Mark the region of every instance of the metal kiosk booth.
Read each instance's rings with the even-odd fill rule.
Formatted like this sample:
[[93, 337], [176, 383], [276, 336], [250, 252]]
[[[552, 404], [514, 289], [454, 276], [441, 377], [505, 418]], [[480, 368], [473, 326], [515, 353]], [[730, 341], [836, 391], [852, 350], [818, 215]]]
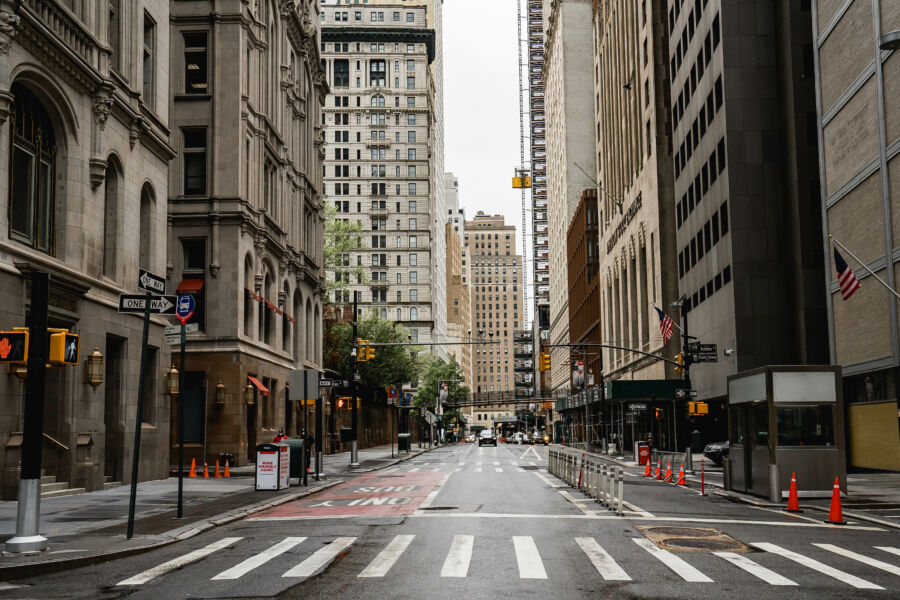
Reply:
[[788, 495], [792, 473], [796, 472], [800, 497], [829, 497], [832, 493], [835, 476], [839, 478], [842, 492], [846, 494], [846, 451], [844, 417], [840, 366], [766, 366], [728, 376], [728, 404], [729, 456], [725, 463], [725, 489], [767, 497], [774, 502], [780, 502]]

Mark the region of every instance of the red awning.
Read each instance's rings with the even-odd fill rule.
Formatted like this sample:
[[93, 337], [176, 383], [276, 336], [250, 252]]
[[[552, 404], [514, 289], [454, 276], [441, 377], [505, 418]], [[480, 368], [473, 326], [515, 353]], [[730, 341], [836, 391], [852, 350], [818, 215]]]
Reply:
[[197, 294], [202, 290], [204, 283], [204, 279], [190, 278], [184, 278], [176, 288], [177, 293], [184, 293]]
[[269, 391], [256, 377], [248, 375], [247, 377], [250, 382], [265, 396], [269, 396]]

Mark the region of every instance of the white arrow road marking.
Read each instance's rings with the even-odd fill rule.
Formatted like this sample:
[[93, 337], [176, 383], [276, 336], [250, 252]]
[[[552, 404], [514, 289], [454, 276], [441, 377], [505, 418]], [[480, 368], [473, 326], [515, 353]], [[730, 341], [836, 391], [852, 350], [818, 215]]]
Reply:
[[847, 573], [805, 556], [783, 548], [774, 544], [768, 543], [751, 543], [752, 546], [765, 551], [782, 556], [816, 571], [832, 577], [859, 589], [884, 589], [882, 587]]
[[328, 507], [332, 507], [334, 506], [330, 503], [333, 501], [329, 500], [328, 501], [324, 501], [310, 506], [310, 508], [317, 507], [324, 507], [322, 506]]
[[847, 550], [831, 544], [818, 543], [814, 543], [815, 546], [863, 563], [878, 569], [900, 576], [900, 567]]
[[529, 452], [533, 453], [535, 457], [539, 460], [541, 460], [540, 456], [535, 450], [533, 446], [529, 446], [527, 450], [519, 457], [519, 460], [523, 460]]
[[282, 577], [310, 577], [329, 565], [339, 554], [351, 545], [357, 539], [354, 537], [338, 537], [329, 544], [321, 548], [309, 557], [283, 574]]
[[188, 553], [166, 562], [116, 584], [123, 586], [132, 586], [141, 585], [148, 582], [157, 577], [174, 570], [183, 567], [219, 550], [226, 548], [243, 539], [242, 537], [227, 537], [212, 543], [200, 549]]
[[533, 537], [529, 536], [513, 536], [513, 542], [515, 548], [520, 578], [525, 579], [547, 579], [547, 575]]
[[790, 580], [751, 560], [742, 554], [726, 552], [714, 552], [714, 554], [726, 560], [732, 564], [772, 585], [785, 586], [793, 586], [797, 585], [794, 581]]
[[593, 537], [577, 537], [576, 542], [582, 550], [583, 550], [604, 580], [623, 581], [630, 581], [631, 579], [627, 574], [615, 561], [597, 542]]
[[455, 535], [452, 542], [450, 549], [441, 570], [441, 577], [466, 577], [471, 559], [472, 552], [474, 544], [474, 535]]
[[644, 538], [631, 538], [634, 542], [660, 561], [687, 582], [712, 582], [714, 581], [677, 556], [669, 552], [658, 547], [648, 539]]
[[288, 537], [280, 542], [256, 555], [249, 558], [235, 566], [222, 572], [210, 579], [214, 580], [231, 580], [236, 579], [274, 558], [298, 545], [308, 538], [304, 537]]
[[361, 578], [378, 577], [384, 577], [404, 552], [415, 537], [415, 535], [396, 535], [384, 550], [381, 551], [371, 562], [357, 577]]

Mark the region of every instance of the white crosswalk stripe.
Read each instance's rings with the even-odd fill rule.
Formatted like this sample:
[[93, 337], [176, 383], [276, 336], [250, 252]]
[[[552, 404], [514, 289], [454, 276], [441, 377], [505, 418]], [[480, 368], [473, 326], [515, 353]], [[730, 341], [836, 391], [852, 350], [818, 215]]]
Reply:
[[900, 548], [881, 546], [875, 546], [875, 548], [895, 555], [900, 556]]
[[714, 554], [726, 560], [732, 564], [772, 585], [783, 586], [793, 586], [798, 585], [793, 581], [771, 570], [753, 561], [742, 554], [726, 552], [715, 552]]
[[829, 576], [859, 589], [885, 589], [880, 586], [845, 572], [829, 566], [816, 560], [773, 544], [760, 542], [750, 544], [761, 550], [782, 556], [816, 571]]
[[455, 535], [452, 542], [450, 549], [441, 570], [441, 577], [466, 577], [467, 575], [474, 545], [474, 535]]
[[513, 542], [516, 554], [520, 578], [525, 579], [547, 579], [547, 575], [542, 562], [539, 552], [532, 536], [513, 536]]
[[597, 542], [593, 537], [578, 537], [576, 542], [582, 550], [583, 550], [604, 580], [621, 581], [630, 581], [631, 579], [627, 574], [615, 561]]
[[831, 544], [818, 543], [814, 543], [815, 546], [863, 563], [878, 569], [900, 576], [900, 567], [875, 559], [863, 555]]
[[680, 558], [673, 554], [656, 546], [653, 542], [645, 538], [632, 538], [633, 541], [653, 556], [686, 581], [691, 582], [711, 582], [714, 581]]
[[404, 552], [415, 537], [415, 535], [396, 535], [384, 550], [383, 549], [358, 576], [359, 578], [378, 577], [384, 577]]
[[280, 542], [264, 550], [258, 554], [249, 558], [235, 566], [220, 573], [212, 578], [212, 580], [229, 580], [239, 578], [250, 571], [264, 564], [270, 560], [291, 549], [306, 540], [306, 537], [288, 537]]
[[309, 557], [283, 574], [282, 577], [309, 577], [315, 574], [332, 562], [340, 553], [351, 545], [357, 539], [354, 537], [338, 537], [329, 544], [321, 548]]
[[169, 572], [197, 561], [217, 551], [224, 549], [243, 539], [242, 537], [227, 537], [212, 543], [200, 549], [188, 553], [166, 562], [116, 584], [123, 586], [132, 586], [141, 585]]
[[501, 473], [503, 472], [503, 468], [499, 467], [496, 467], [495, 470], [495, 472]]

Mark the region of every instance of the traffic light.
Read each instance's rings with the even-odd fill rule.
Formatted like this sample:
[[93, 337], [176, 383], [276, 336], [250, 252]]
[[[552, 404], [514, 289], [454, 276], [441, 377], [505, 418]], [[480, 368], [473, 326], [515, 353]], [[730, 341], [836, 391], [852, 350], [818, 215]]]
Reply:
[[80, 338], [78, 334], [70, 333], [64, 331], [51, 334], [49, 348], [49, 363], [56, 366], [73, 365], [78, 365], [79, 345]]
[[375, 358], [375, 351], [371, 344], [371, 341], [367, 340], [366, 341], [365, 358], [366, 362]]
[[0, 363], [22, 363], [27, 362], [28, 355], [29, 331], [4, 331], [0, 333]]
[[356, 344], [357, 345], [356, 360], [358, 362], [364, 362], [368, 361], [368, 356], [367, 347], [368, 341], [357, 337]]
[[664, 410], [661, 408], [656, 408], [654, 409], [655, 413], [655, 418], [658, 420], [662, 420], [664, 416]]
[[684, 373], [684, 365], [685, 363], [684, 358], [684, 354], [680, 352], [675, 356], [675, 360], [677, 364], [673, 370], [677, 373]]
[[539, 359], [539, 371], [542, 372], [547, 371], [551, 369], [551, 359], [550, 354], [547, 350], [540, 352]]

